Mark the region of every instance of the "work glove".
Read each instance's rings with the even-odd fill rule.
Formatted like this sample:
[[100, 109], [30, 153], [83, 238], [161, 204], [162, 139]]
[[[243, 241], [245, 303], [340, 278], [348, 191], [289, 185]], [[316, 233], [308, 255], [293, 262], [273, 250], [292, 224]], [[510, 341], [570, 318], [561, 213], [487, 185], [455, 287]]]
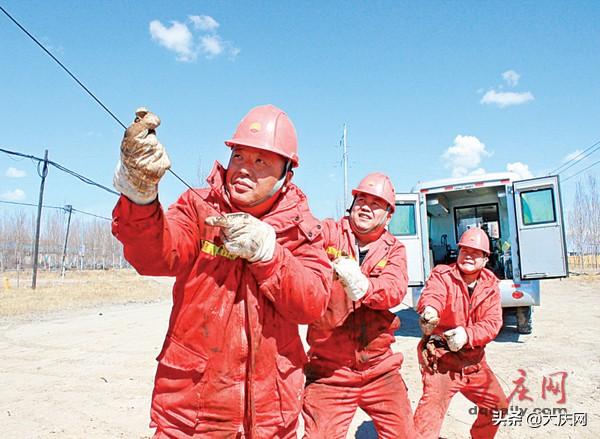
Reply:
[[170, 167], [171, 163], [164, 147], [157, 139], [155, 129], [161, 124], [158, 116], [152, 113], [145, 108], [141, 107], [136, 110], [136, 117], [134, 121], [127, 129], [121, 144], [121, 151], [120, 160], [117, 166], [113, 180], [114, 187], [122, 194], [137, 204], [149, 204], [157, 198], [159, 180]]
[[419, 319], [419, 325], [424, 335], [428, 336], [432, 333], [434, 328], [436, 327], [440, 320], [438, 313], [436, 309], [430, 306], [425, 306], [424, 310]]
[[366, 293], [369, 287], [369, 279], [363, 274], [357, 261], [351, 258], [345, 257], [339, 257], [333, 261], [333, 267], [339, 279], [342, 284], [347, 295], [351, 300], [356, 301], [360, 300]]
[[467, 333], [463, 327], [460, 326], [453, 329], [443, 332], [447, 343], [450, 350], [454, 352], [458, 351], [467, 343], [468, 339]]
[[273, 258], [276, 242], [276, 233], [272, 226], [246, 213], [231, 213], [220, 216], [210, 216], [206, 218], [205, 223], [212, 226], [221, 228], [224, 241], [224, 246], [229, 253], [247, 260], [251, 262], [266, 262]]

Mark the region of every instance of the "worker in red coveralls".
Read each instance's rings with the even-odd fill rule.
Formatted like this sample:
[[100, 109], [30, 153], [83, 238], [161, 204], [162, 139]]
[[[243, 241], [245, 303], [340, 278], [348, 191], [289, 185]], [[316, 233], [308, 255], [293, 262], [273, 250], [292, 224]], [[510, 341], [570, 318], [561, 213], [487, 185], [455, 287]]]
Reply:
[[207, 180], [208, 188], [187, 191], [164, 213], [157, 198], [157, 183], [170, 165], [166, 152], [156, 138], [155, 131], [160, 122], [157, 116], [142, 108], [136, 112], [137, 119], [127, 131], [121, 147], [121, 159], [115, 174], [114, 185], [122, 194], [113, 212], [113, 234], [123, 243], [125, 258], [143, 275], [174, 276], [173, 303], [166, 339], [159, 355], [151, 409], [151, 427], [156, 427], [155, 438], [295, 438], [303, 391], [303, 366], [307, 360], [298, 331], [298, 324], [307, 324], [321, 317], [327, 306], [332, 272], [323, 247], [321, 225], [310, 213], [305, 195], [291, 182], [293, 168], [298, 165], [296, 132], [288, 116], [279, 108], [268, 105], [254, 108], [242, 119], [232, 139], [225, 142], [232, 150], [227, 170], [217, 162]]
[[420, 314], [420, 324], [424, 334], [418, 348], [423, 384], [423, 394], [415, 412], [415, 427], [423, 439], [437, 439], [450, 401], [456, 392], [460, 392], [477, 406], [479, 413], [470, 431], [472, 439], [490, 439], [494, 437], [499, 426], [493, 423], [493, 411], [505, 411], [508, 406], [505, 395], [497, 379], [485, 359], [484, 346], [496, 337], [502, 325], [501, 297], [496, 276], [485, 267], [489, 254], [489, 238], [481, 228], [472, 228], [465, 232], [458, 243], [459, 251], [457, 263], [449, 265], [438, 265], [432, 271], [417, 305], [417, 310]]
[[372, 418], [380, 438], [414, 438], [412, 410], [408, 399], [406, 386], [399, 371], [403, 358], [401, 353], [392, 353], [390, 346], [395, 340], [394, 333], [400, 326], [399, 318], [388, 309], [400, 304], [407, 290], [407, 271], [405, 247], [386, 230], [395, 208], [395, 192], [390, 179], [382, 173], [373, 173], [366, 176], [352, 192], [354, 199], [348, 215], [338, 221], [328, 220], [323, 221], [324, 244], [337, 276], [332, 286], [331, 299], [324, 317], [308, 327], [309, 359], [305, 371], [307, 378], [303, 407], [303, 417], [305, 424], [305, 438], [333, 439], [345, 437], [358, 406]]

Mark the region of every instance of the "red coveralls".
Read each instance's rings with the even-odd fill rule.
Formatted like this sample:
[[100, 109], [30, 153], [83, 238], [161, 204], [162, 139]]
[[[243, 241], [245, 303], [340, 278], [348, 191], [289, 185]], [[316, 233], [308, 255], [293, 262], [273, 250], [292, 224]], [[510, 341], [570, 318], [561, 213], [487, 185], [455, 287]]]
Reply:
[[124, 245], [125, 258], [143, 275], [176, 276], [173, 292], [173, 303], [167, 335], [159, 356], [152, 401], [151, 427], [157, 427], [155, 438], [295, 438], [303, 387], [303, 366], [306, 360], [297, 325], [309, 323], [319, 318], [326, 310], [332, 273], [323, 248], [320, 223], [310, 214], [305, 195], [292, 184], [262, 220], [274, 227], [278, 241], [271, 261], [251, 263], [231, 255], [224, 249], [219, 228], [206, 226], [204, 221], [207, 216], [233, 212], [224, 192], [224, 168], [217, 162], [208, 180], [210, 188], [198, 190], [200, 196], [188, 190], [164, 214], [158, 201], [146, 206], [135, 205], [122, 195], [113, 211], [113, 233]]
[[[456, 353], [447, 353], [453, 364], [457, 365], [458, 371], [439, 371], [433, 375], [422, 367], [423, 394], [415, 412], [415, 426], [423, 439], [438, 438], [443, 421], [451, 399], [456, 392], [460, 392], [479, 407], [479, 413], [470, 431], [472, 439], [490, 439], [494, 437], [499, 426], [492, 423], [493, 410], [505, 410], [508, 406], [505, 395], [496, 377], [485, 360], [484, 349], [485, 345], [496, 337], [502, 326], [501, 299], [498, 286], [498, 280], [492, 272], [484, 268], [481, 273], [471, 297], [469, 297], [468, 289], [456, 264], [436, 266], [432, 271], [418, 303], [417, 310], [421, 314], [426, 306], [434, 307], [440, 316], [440, 322], [433, 331], [433, 335], [440, 335], [445, 331], [461, 326], [465, 328], [468, 338], [467, 344], [459, 351], [461, 360]], [[419, 360], [422, 365], [422, 358], [419, 351]]]
[[[361, 407], [373, 420], [380, 438], [413, 438], [413, 418], [405, 384], [399, 372], [403, 357], [401, 353], [393, 354], [390, 348], [395, 339], [393, 334], [400, 326], [399, 318], [387, 310], [401, 303], [407, 288], [407, 273], [405, 247], [392, 235], [386, 231], [378, 240], [373, 242], [360, 268], [369, 279], [369, 289], [361, 300], [354, 302], [347, 296], [341, 283], [337, 280], [333, 283], [330, 302], [324, 317], [309, 326], [307, 338], [310, 345], [309, 362], [306, 367], [307, 383], [304, 396], [303, 413], [305, 424], [305, 438], [331, 439], [344, 438], [357, 407]], [[323, 232], [327, 253], [332, 261], [342, 254], [358, 258], [354, 236], [346, 216], [338, 222], [326, 219], [323, 223]]]

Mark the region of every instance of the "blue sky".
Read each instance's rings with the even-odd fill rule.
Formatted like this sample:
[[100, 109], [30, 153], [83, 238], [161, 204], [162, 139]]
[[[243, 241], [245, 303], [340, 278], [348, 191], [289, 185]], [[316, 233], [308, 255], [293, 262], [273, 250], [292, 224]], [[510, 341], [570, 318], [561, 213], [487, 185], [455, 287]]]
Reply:
[[[294, 179], [308, 196], [317, 217], [339, 215], [343, 197], [343, 178], [339, 143], [344, 122], [348, 124], [349, 182], [352, 188], [367, 172], [380, 171], [390, 174], [398, 191], [408, 192], [417, 182], [471, 173], [516, 170], [526, 176], [542, 176], [561, 165], [566, 157], [600, 141], [600, 5], [597, 1], [451, 2], [255, 2], [191, 1], [105, 2], [1, 0], [0, 4], [29, 30], [126, 124], [131, 121], [136, 106], [146, 105], [163, 119], [158, 135], [170, 154], [175, 172], [197, 187], [216, 159], [226, 163], [229, 151], [223, 144], [244, 114], [255, 105], [272, 103], [286, 110], [297, 128], [301, 163]], [[111, 185], [123, 129], [5, 16], [0, 13], [0, 147], [41, 157], [47, 148], [50, 159], [107, 186]], [[71, 206], [108, 217], [116, 197], [51, 168], [46, 185], [45, 204]], [[28, 159], [16, 161], [0, 153], [0, 200], [36, 203], [40, 184], [34, 164]], [[160, 200], [167, 206], [186, 188], [169, 174], [160, 185]], [[560, 176], [566, 177], [600, 158], [599, 151]], [[576, 178], [564, 183], [565, 204], [569, 209]], [[589, 170], [598, 176], [600, 164]]]

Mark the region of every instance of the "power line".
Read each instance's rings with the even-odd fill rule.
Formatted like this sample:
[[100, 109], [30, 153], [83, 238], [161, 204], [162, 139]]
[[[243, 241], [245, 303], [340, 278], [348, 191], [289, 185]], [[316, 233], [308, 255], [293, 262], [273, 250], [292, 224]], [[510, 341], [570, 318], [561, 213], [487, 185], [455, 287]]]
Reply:
[[[98, 187], [112, 194], [119, 196], [119, 193], [101, 184], [94, 181], [89, 178], [69, 169], [58, 163], [50, 160], [46, 162], [60, 170], [73, 176], [85, 183], [94, 186]], [[45, 160], [38, 157], [4, 149], [0, 147], [0, 152], [3, 152], [7, 154], [12, 155], [29, 158], [38, 162], [38, 175], [41, 176], [39, 168], [40, 163], [44, 162]]]
[[111, 117], [115, 120], [126, 130], [126, 127], [85, 85], [66, 67], [49, 51], [30, 33], [0, 5], [0, 10], [30, 38], [47, 54], [74, 80], [102, 107], [105, 111], [109, 113]]
[[48, 163], [52, 165], [58, 169], [75, 177], [85, 183], [91, 185], [98, 187], [118, 196], [120, 195], [119, 193], [84, 176], [61, 165], [55, 162], [49, 161]]
[[[87, 215], [101, 219], [112, 221], [112, 219], [98, 215], [88, 212], [73, 208], [71, 208], [72, 211]], [[39, 206], [37, 204], [18, 202], [0, 200], [0, 203], [15, 205], [30, 206], [35, 207]], [[42, 207], [47, 208], [61, 210], [68, 212], [69, 208], [65, 207], [46, 205], [42, 205]]]
[[[48, 50], [26, 29], [1, 6], [0, 5], [0, 10], [31, 39], [47, 54], [80, 86], [120, 125], [123, 129], [127, 129], [127, 128], [89, 89], [65, 66]], [[194, 193], [200, 197], [200, 194], [190, 185], [171, 169], [167, 170]], [[118, 192], [110, 191], [118, 195]]]
[[78, 209], [72, 208], [72, 211], [76, 212], [90, 216], [105, 220], [112, 221], [112, 219], [98, 215], [83, 211], [82, 211]]
[[549, 175], [553, 175], [557, 173], [561, 173], [573, 166], [577, 163], [593, 154], [596, 150], [600, 149], [600, 140], [576, 155], [564, 163], [560, 166], [547, 174]]
[[[37, 207], [39, 205], [30, 203], [16, 202], [0, 200], [0, 203], [16, 205], [29, 206]], [[42, 207], [55, 209], [64, 210], [64, 207], [53, 206], [47, 205], [42, 205]]]
[[600, 159], [589, 166], [577, 172], [562, 180], [562, 182], [564, 182], [584, 172], [594, 166], [598, 164], [600, 164]]
[[14, 151], [7, 150], [2, 148], [0, 148], [0, 152], [3, 152], [7, 154], [21, 157], [26, 158], [30, 158], [30, 159], [39, 161], [43, 161], [43, 159], [36, 157], [32, 155], [28, 155]]

